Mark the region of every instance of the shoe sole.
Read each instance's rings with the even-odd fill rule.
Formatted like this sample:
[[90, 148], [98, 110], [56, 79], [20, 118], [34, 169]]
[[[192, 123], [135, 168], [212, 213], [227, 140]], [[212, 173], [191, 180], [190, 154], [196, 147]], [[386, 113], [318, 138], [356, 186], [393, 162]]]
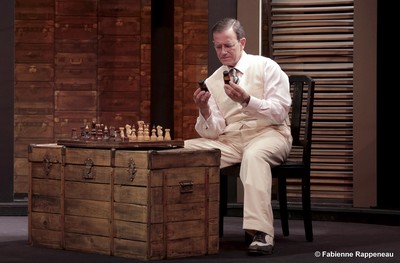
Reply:
[[248, 250], [248, 254], [253, 256], [262, 255], [269, 255], [273, 254], [273, 247], [269, 246], [265, 247], [256, 246], [258, 247], [253, 248], [249, 248]]

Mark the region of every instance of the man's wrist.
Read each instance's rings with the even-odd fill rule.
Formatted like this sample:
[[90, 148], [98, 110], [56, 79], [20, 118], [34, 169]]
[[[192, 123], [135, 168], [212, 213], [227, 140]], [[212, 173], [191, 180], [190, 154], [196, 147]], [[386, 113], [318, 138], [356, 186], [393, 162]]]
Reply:
[[247, 107], [250, 100], [250, 96], [248, 96], [248, 97], [244, 99], [241, 103], [242, 108], [243, 107]]
[[206, 108], [200, 108], [200, 112], [203, 116], [206, 120], [211, 114], [210, 109], [209, 107], [208, 107]]

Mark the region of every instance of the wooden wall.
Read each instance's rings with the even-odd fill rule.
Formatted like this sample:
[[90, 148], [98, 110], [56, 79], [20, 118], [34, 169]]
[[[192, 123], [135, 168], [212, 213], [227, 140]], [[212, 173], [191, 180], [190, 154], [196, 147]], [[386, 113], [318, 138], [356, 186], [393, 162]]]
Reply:
[[[151, 83], [151, 71], [151, 0], [16, 0], [15, 17], [15, 68], [14, 131], [14, 194], [24, 196], [28, 191], [28, 170], [27, 151], [29, 143], [50, 143], [69, 138], [72, 130], [92, 121], [118, 127], [127, 124], [134, 124], [139, 120], [150, 121], [150, 105], [155, 102], [150, 102]], [[201, 0], [174, 0], [174, 98], [164, 98], [174, 100], [174, 138], [184, 139], [198, 137], [193, 127], [198, 113], [191, 98], [198, 80], [207, 77], [208, 51], [208, 2]]]

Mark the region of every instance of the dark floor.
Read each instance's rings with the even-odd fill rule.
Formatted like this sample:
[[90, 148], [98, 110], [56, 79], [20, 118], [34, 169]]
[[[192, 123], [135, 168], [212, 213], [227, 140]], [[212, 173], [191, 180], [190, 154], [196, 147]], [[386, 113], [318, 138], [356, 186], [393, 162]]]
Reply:
[[[275, 250], [273, 255], [260, 257], [248, 256], [246, 252], [247, 247], [244, 242], [244, 235], [241, 229], [241, 217], [225, 217], [225, 224], [224, 237], [220, 239], [220, 249], [219, 254], [180, 259], [171, 259], [151, 262], [260, 262], [353, 262], [400, 262], [400, 226], [392, 226], [373, 224], [320, 221], [314, 221], [313, 225], [314, 233], [314, 242], [305, 242], [303, 223], [299, 220], [290, 220], [290, 235], [286, 237], [282, 236], [279, 219], [275, 221], [276, 232], [275, 239]], [[81, 262], [90, 263], [107, 263], [144, 262], [138, 260], [93, 254], [30, 246], [27, 241], [28, 229], [26, 216], [0, 216], [0, 263], [48, 263], [62, 263], [66, 262], [77, 263]]]

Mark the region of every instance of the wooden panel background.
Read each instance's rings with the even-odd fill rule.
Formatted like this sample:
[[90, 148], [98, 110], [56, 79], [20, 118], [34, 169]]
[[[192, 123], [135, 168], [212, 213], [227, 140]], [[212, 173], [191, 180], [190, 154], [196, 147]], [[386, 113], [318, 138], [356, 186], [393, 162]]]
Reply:
[[[15, 111], [14, 138], [14, 195], [26, 196], [28, 191], [28, 168], [27, 153], [28, 145], [32, 143], [51, 143], [57, 140], [70, 138], [72, 128], [77, 128], [92, 120], [117, 127], [135, 123], [139, 120], [150, 121], [151, 41], [151, 0], [15, 0], [15, 90], [14, 107]], [[191, 99], [198, 80], [207, 76], [208, 17], [208, 2], [201, 0], [175, 0], [175, 62], [174, 105], [174, 138], [187, 138], [198, 137], [193, 126], [198, 113]]]

